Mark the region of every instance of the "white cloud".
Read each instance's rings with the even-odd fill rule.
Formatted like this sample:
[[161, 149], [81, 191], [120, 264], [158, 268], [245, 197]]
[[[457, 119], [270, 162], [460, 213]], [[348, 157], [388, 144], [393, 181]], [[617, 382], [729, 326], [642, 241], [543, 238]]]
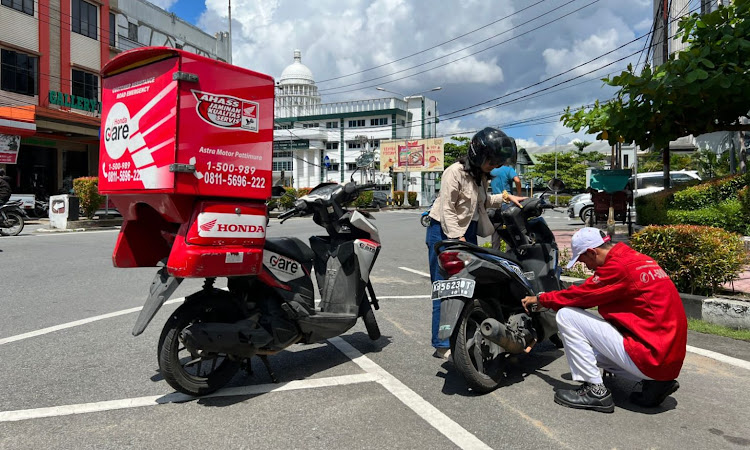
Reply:
[[[407, 94], [441, 86], [443, 90], [429, 95], [438, 101], [442, 119], [438, 127], [439, 134], [450, 134], [531, 118], [611, 97], [613, 91], [597, 81], [578, 85], [571, 83], [542, 92], [538, 91], [642, 48], [643, 41], [639, 41], [590, 65], [540, 85], [522, 89], [606, 52], [644, 33], [649, 27], [653, 12], [649, 0], [636, 0], [623, 7], [620, 1], [605, 0], [559, 20], [553, 20], [581, 6], [576, 4], [563, 7], [565, 0], [550, 0], [532, 7], [529, 2], [518, 0], [502, 2], [439, 0], [427, 2], [412, 0], [318, 0], [314, 2], [298, 0], [232, 0], [233, 63], [277, 77], [291, 63], [294, 48], [302, 50], [302, 62], [312, 70], [324, 103], [381, 97], [375, 86]], [[206, 10], [199, 19], [199, 25], [209, 33], [227, 30], [227, 0], [206, 0]], [[541, 140], [535, 134], [560, 134], [568, 130], [552, 119], [506, 129], [507, 133], [529, 141]], [[501, 97], [483, 107], [522, 97], [519, 101], [453, 120], [448, 113]], [[484, 26], [488, 26], [474, 33], [411, 57], [406, 57]], [[608, 71], [625, 69], [626, 60], [594, 74], [600, 77]], [[527, 23], [531, 18], [548, 11], [553, 11], [542, 19]], [[510, 18], [488, 25], [515, 12]], [[463, 56], [467, 57], [453, 63], [447, 63]]]
[[159, 7], [165, 10], [169, 10], [177, 1], [178, 0], [150, 0], [150, 2]]

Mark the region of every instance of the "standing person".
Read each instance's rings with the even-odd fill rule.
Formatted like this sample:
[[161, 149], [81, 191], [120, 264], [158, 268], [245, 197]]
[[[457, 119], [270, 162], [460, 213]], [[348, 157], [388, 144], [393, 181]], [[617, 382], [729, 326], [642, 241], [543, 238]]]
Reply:
[[[634, 250], [623, 243], [613, 244], [596, 228], [586, 227], [575, 233], [571, 242], [573, 257], [567, 267], [571, 268], [578, 260], [595, 273], [581, 285], [554, 292], [549, 292], [521, 299], [525, 309], [535, 304], [557, 310], [556, 319], [573, 379], [584, 383], [578, 390], [558, 390], [553, 398], [555, 402], [567, 407], [608, 412], [614, 412], [614, 403], [609, 389], [604, 386], [600, 368], [627, 379], [642, 382], [642, 391], [630, 394], [630, 401], [642, 407], [656, 407], [679, 388], [678, 378], [686, 353], [687, 321], [683, 305], [675, 286], [663, 269], [651, 258]], [[598, 307], [599, 317], [583, 309]]]
[[12, 194], [11, 183], [10, 185], [11, 180], [10, 177], [6, 176], [4, 169], [0, 169], [0, 206], [4, 205], [10, 198]]
[[[431, 281], [444, 279], [439, 272], [438, 259], [434, 247], [435, 243], [450, 238], [477, 244], [477, 236], [489, 236], [494, 230], [486, 211], [486, 207], [498, 207], [504, 202], [513, 202], [519, 205], [522, 198], [507, 193], [496, 195], [488, 195], [487, 174], [507, 159], [515, 160], [517, 151], [514, 140], [498, 129], [488, 127], [474, 135], [469, 146], [468, 154], [447, 168], [442, 174], [440, 195], [436, 199], [429, 213], [430, 221], [426, 234]], [[432, 345], [436, 350], [433, 356], [448, 359], [450, 353], [448, 340], [438, 340], [438, 331], [440, 316], [440, 300], [434, 298], [432, 320]]]
[[513, 184], [516, 188], [516, 195], [521, 196], [521, 182], [519, 177], [513, 167], [514, 162], [510, 161], [505, 161], [504, 165], [491, 171], [490, 176], [492, 177], [491, 186], [493, 194], [500, 194], [504, 191], [511, 193], [513, 190]]

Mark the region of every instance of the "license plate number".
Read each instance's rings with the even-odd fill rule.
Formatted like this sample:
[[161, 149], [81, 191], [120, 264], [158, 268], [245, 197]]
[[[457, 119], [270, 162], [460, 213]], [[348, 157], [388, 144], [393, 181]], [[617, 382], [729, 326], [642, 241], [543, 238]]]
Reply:
[[475, 286], [475, 280], [459, 278], [461, 279], [440, 280], [433, 283], [432, 294], [432, 298], [464, 297], [468, 298], [472, 298]]

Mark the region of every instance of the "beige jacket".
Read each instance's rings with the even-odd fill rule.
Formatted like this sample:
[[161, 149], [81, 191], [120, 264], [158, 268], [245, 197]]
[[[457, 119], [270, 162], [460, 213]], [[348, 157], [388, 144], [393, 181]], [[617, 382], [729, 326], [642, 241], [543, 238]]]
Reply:
[[478, 230], [477, 235], [485, 237], [489, 236], [495, 231], [487, 213], [487, 208], [493, 207], [498, 208], [502, 205], [502, 194], [485, 194], [485, 202], [479, 202], [481, 188], [486, 193], [488, 189], [487, 177], [483, 179], [481, 187], [477, 185], [473, 177], [464, 170], [463, 166], [459, 161], [446, 168], [442, 176], [440, 193], [431, 210], [429, 216], [440, 222], [442, 230], [448, 238], [458, 239], [464, 235], [469, 226], [475, 211], [479, 210]]

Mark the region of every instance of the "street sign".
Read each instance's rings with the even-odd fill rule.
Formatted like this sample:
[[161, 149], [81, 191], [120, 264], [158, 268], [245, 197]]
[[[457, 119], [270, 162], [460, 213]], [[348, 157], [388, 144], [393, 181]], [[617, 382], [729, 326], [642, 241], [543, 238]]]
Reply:
[[324, 158], [324, 166], [328, 169], [330, 169], [331, 165], [329, 156], [327, 154]]

